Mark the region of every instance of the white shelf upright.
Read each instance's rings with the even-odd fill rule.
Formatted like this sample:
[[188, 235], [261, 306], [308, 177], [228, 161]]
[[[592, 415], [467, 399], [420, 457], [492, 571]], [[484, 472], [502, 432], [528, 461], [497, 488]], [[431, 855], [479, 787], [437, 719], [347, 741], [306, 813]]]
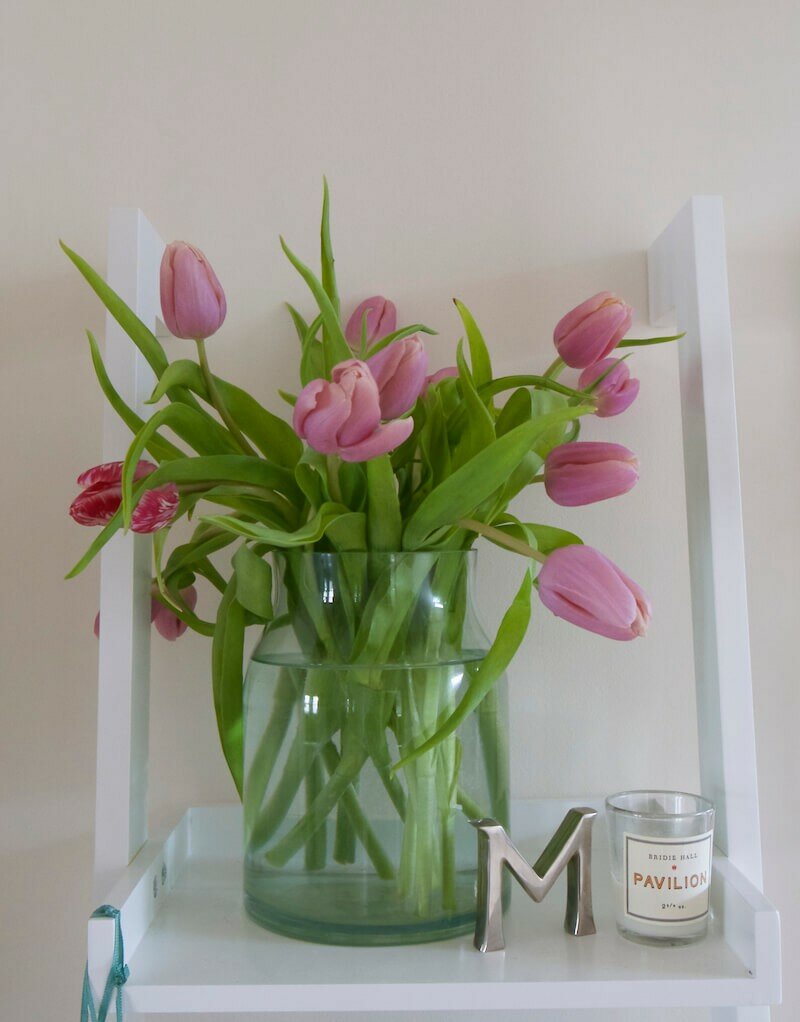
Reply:
[[[143, 537], [117, 536], [102, 552], [95, 878], [98, 899], [119, 907], [130, 976], [122, 991], [126, 1018], [140, 1014], [352, 1011], [358, 1013], [589, 1008], [710, 1007], [714, 1022], [768, 1022], [770, 1005], [780, 1000], [780, 934], [778, 914], [763, 895], [738, 453], [722, 203], [718, 197], [693, 197], [648, 251], [651, 320], [656, 324], [673, 315], [678, 328], [687, 331], [679, 350], [702, 793], [718, 805], [711, 925], [708, 938], [697, 946], [664, 951], [631, 944], [616, 935], [609, 885], [595, 884], [596, 936], [575, 940], [559, 930], [563, 905], [556, 893], [534, 910], [517, 898], [506, 923], [507, 950], [480, 956], [466, 937], [424, 946], [359, 949], [298, 944], [260, 929], [245, 916], [241, 903], [241, 812], [237, 807], [189, 809], [175, 828], [147, 840], [147, 716], [149, 697], [149, 548]], [[111, 216], [107, 281], [157, 334], [158, 270], [164, 244], [139, 210], [116, 209]], [[136, 349], [109, 315], [105, 359], [111, 376], [126, 401], [139, 412], [154, 380]], [[523, 852], [535, 857], [569, 805], [603, 806], [579, 793], [572, 799], [517, 803], [514, 838]], [[89, 976], [96, 996], [104, 986], [113, 952], [114, 921], [94, 918], [89, 922]], [[104, 453], [108, 460], [122, 457], [129, 436], [109, 408], [104, 421]], [[606, 869], [604, 836], [597, 832], [595, 871]]]

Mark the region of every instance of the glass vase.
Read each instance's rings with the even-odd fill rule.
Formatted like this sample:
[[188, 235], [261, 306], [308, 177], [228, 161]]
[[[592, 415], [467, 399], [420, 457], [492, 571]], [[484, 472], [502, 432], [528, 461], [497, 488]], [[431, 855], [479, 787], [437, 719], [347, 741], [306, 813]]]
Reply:
[[245, 683], [245, 903], [248, 914], [266, 928], [295, 938], [342, 945], [390, 945], [438, 940], [470, 931], [475, 925], [476, 835], [468, 820], [491, 816], [508, 826], [507, 696], [504, 678], [454, 732], [400, 766], [453, 714], [490, 644], [473, 610], [474, 552], [437, 551], [420, 553], [284, 553], [276, 556], [279, 582], [274, 618], [252, 655]]

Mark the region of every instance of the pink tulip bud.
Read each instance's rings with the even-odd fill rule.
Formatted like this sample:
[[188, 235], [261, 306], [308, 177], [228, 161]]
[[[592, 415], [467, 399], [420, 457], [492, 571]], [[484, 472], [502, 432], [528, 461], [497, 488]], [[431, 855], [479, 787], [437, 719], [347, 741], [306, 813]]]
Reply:
[[415, 403], [425, 385], [428, 362], [428, 356], [419, 337], [415, 335], [398, 340], [392, 343], [366, 361], [378, 386], [381, 414], [382, 419], [394, 419], [408, 411]]
[[628, 331], [632, 322], [633, 309], [610, 292], [600, 292], [566, 314], [554, 328], [554, 341], [560, 358], [569, 366], [583, 369], [608, 356]]
[[338, 454], [344, 461], [359, 462], [369, 460], [396, 448], [409, 436], [413, 429], [413, 420], [407, 419], [381, 424], [380, 396], [378, 386], [367, 364], [357, 359], [351, 359], [337, 365], [332, 372], [332, 382], [317, 378], [305, 386], [298, 397], [293, 413], [293, 426], [299, 437], [306, 440], [313, 449], [325, 454]]
[[[183, 621], [171, 610], [155, 597], [151, 597], [151, 612], [150, 617], [151, 623], [155, 623], [156, 628], [163, 637], [169, 641], [174, 641], [187, 631], [188, 625]], [[197, 601], [197, 592], [194, 586], [190, 586], [180, 591], [181, 597], [190, 610], [194, 611]], [[98, 612], [94, 621], [94, 634], [98, 639], [100, 634], [100, 613]]]
[[639, 392], [640, 383], [638, 379], [630, 377], [630, 372], [626, 364], [613, 358], [606, 358], [585, 369], [579, 377], [579, 389], [586, 389], [605, 373], [607, 374], [592, 395], [599, 403], [595, 414], [599, 417], [610, 417], [622, 413], [633, 403]]
[[370, 345], [396, 331], [397, 316], [395, 304], [382, 296], [374, 296], [361, 302], [352, 314], [345, 329], [345, 336], [351, 347], [355, 350], [359, 350], [361, 342], [362, 330], [362, 321], [366, 313], [366, 342]]
[[627, 448], [619, 444], [602, 442], [571, 442], [555, 447], [546, 457], [544, 468], [544, 483], [548, 496], [556, 503], [562, 506], [580, 506], [619, 496], [631, 490], [639, 478], [637, 457]]
[[426, 377], [424, 392], [430, 387], [435, 385], [442, 380], [449, 378], [458, 378], [459, 372], [457, 366], [449, 366], [440, 369]]
[[[182, 620], [168, 607], [154, 597], [152, 600], [151, 619], [159, 633], [168, 641], [174, 641], [184, 634], [189, 626]], [[184, 602], [190, 610], [194, 611], [197, 601], [198, 595], [194, 586], [190, 586], [179, 591]]]
[[549, 555], [538, 576], [539, 594], [543, 604], [556, 616], [585, 629], [612, 639], [626, 641], [644, 635], [651, 618], [651, 607], [647, 597], [640, 587], [599, 551], [585, 545], [570, 545], [556, 550]]
[[[123, 462], [119, 461], [96, 466], [81, 474], [76, 482], [84, 489], [75, 499], [69, 509], [70, 515], [79, 525], [93, 526], [107, 524], [120, 507], [122, 500], [122, 489], [121, 485]], [[144, 491], [134, 510], [131, 523], [131, 530], [138, 533], [151, 533], [169, 524], [174, 518], [179, 502], [179, 492], [174, 483], [168, 483], [163, 486]], [[137, 464], [134, 479], [139, 480], [153, 472], [157, 466], [141, 459]]]
[[215, 333], [223, 323], [227, 311], [225, 295], [216, 274], [204, 255], [200, 250], [184, 242], [175, 241], [167, 246], [162, 259], [160, 271], [160, 289], [162, 313], [165, 324], [172, 334], [183, 339], [205, 339]]

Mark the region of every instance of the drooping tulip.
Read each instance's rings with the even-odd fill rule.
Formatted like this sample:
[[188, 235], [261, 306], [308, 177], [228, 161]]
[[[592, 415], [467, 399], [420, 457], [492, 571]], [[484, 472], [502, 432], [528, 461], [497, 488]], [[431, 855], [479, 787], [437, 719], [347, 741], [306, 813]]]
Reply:
[[428, 357], [424, 347], [418, 336], [414, 335], [393, 342], [369, 359], [367, 363], [378, 386], [381, 415], [382, 419], [394, 419], [408, 411], [415, 403], [425, 385], [428, 362]]
[[[69, 513], [78, 524], [92, 526], [107, 524], [120, 507], [122, 500], [122, 477], [123, 461], [100, 464], [79, 475], [77, 482], [83, 489], [70, 506]], [[144, 491], [132, 513], [131, 530], [138, 533], [151, 533], [169, 524], [174, 518], [179, 502], [179, 491], [173, 482]], [[134, 476], [136, 482], [156, 470], [156, 465], [141, 459], [137, 464]]]
[[639, 477], [639, 464], [636, 455], [623, 445], [603, 442], [571, 442], [555, 447], [546, 457], [544, 467], [544, 482], [547, 493], [551, 500], [562, 506], [580, 506], [619, 496], [633, 488]]
[[626, 410], [638, 396], [641, 381], [630, 376], [630, 371], [625, 363], [613, 358], [606, 358], [585, 369], [579, 377], [579, 388], [584, 390], [589, 387], [605, 373], [606, 374], [592, 395], [598, 402], [596, 413], [597, 417], [609, 417], [617, 415]]
[[641, 588], [606, 557], [594, 548], [582, 545], [570, 545], [551, 552], [539, 573], [538, 585], [541, 601], [554, 615], [587, 630], [615, 640], [627, 641], [644, 635], [651, 617], [651, 608], [648, 598]]
[[633, 309], [622, 300], [609, 292], [600, 292], [582, 303], [565, 315], [556, 325], [553, 337], [560, 358], [569, 366], [583, 369], [608, 356], [628, 331], [632, 321]]
[[215, 272], [202, 252], [194, 246], [181, 241], [174, 241], [167, 246], [161, 261], [160, 274], [160, 290], [162, 313], [165, 324], [172, 334], [183, 339], [205, 339], [214, 334], [223, 323], [227, 310], [225, 294]]
[[[158, 599], [154, 595], [151, 599], [151, 610], [150, 617], [151, 623], [155, 623], [156, 628], [167, 641], [174, 641], [187, 631], [188, 625]], [[197, 601], [197, 591], [193, 585], [180, 590], [181, 597], [190, 610], [194, 611]], [[99, 638], [100, 632], [100, 612], [98, 611], [94, 621], [94, 635]]]
[[366, 363], [352, 358], [337, 365], [332, 371], [332, 382], [317, 378], [305, 386], [298, 397], [293, 414], [293, 426], [296, 433], [318, 452], [326, 454], [338, 454], [345, 461], [359, 462], [369, 460], [396, 448], [409, 436], [413, 429], [412, 419], [398, 420], [381, 424], [381, 411], [378, 385]]
[[[159, 633], [168, 641], [174, 641], [186, 632], [188, 625], [182, 620], [168, 607], [159, 600], [152, 597], [151, 619]], [[198, 596], [195, 586], [191, 585], [179, 591], [180, 595], [190, 611], [194, 611]]]
[[366, 314], [366, 343], [370, 345], [396, 331], [397, 317], [396, 308], [394, 303], [382, 296], [378, 295], [366, 299], [359, 304], [350, 317], [345, 329], [345, 336], [347, 341], [354, 350], [360, 350], [362, 331], [362, 322]]

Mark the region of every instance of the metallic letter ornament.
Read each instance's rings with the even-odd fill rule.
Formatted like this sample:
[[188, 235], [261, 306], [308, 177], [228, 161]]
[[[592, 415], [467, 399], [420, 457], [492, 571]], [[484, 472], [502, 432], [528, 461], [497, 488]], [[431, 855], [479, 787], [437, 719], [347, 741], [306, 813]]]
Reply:
[[542, 901], [566, 865], [568, 883], [565, 930], [576, 936], [594, 934], [596, 930], [593, 917], [591, 887], [591, 851], [592, 825], [597, 812], [591, 808], [582, 807], [569, 810], [537, 862], [531, 867], [512, 842], [504, 828], [491, 818], [470, 821], [478, 831], [478, 866], [477, 917], [474, 944], [482, 953], [504, 949], [502, 910], [502, 872], [506, 866], [528, 895], [536, 902]]

